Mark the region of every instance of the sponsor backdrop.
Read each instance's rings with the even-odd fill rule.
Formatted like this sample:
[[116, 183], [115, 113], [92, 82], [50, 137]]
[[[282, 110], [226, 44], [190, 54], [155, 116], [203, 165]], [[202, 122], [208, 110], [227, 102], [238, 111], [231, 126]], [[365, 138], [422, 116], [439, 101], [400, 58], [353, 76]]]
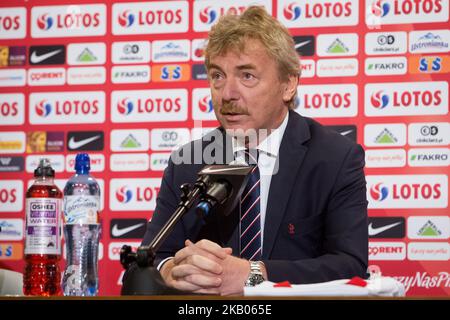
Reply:
[[137, 247], [153, 212], [162, 174], [171, 151], [216, 126], [203, 61], [203, 48], [208, 30], [225, 12], [242, 12], [251, 2], [262, 5], [292, 31], [298, 52], [302, 57], [302, 74], [296, 111], [313, 118], [363, 145], [366, 151], [366, 167], [369, 208], [370, 264], [379, 267], [383, 275], [396, 277], [406, 285], [408, 295], [450, 295], [450, 227], [448, 206], [449, 122], [449, 0], [314, 0], [146, 1], [9, 1], [0, 3], [0, 267], [23, 271], [24, 197], [39, 159], [43, 155], [49, 157], [57, 173], [56, 182], [61, 189], [74, 170], [74, 157], [78, 151], [87, 151], [91, 156], [93, 174], [101, 185], [103, 230], [100, 252], [100, 295], [119, 295], [122, 271], [119, 261], [119, 250], [124, 243]]

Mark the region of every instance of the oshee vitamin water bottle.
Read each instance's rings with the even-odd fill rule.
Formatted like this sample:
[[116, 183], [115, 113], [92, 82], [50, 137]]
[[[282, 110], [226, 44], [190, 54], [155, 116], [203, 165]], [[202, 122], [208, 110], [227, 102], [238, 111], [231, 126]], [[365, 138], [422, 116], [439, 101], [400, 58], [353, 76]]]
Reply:
[[93, 296], [97, 295], [98, 289], [98, 249], [100, 232], [100, 228], [98, 212], [100, 209], [100, 191], [99, 186], [95, 179], [89, 174], [90, 168], [90, 160], [88, 154], [82, 153], [76, 155], [75, 166], [76, 174], [69, 179], [64, 189], [64, 230], [66, 249], [66, 266], [62, 283], [64, 296]]
[[31, 187], [27, 190], [26, 197], [26, 221], [25, 244], [25, 267], [23, 281], [23, 291], [25, 295], [37, 295], [44, 296], [57, 295], [61, 293], [61, 287], [60, 283], [61, 275], [59, 265], [61, 254], [61, 225], [62, 193], [54, 183], [54, 179], [55, 173], [48, 159], [41, 159], [38, 166], [34, 172], [35, 181]]

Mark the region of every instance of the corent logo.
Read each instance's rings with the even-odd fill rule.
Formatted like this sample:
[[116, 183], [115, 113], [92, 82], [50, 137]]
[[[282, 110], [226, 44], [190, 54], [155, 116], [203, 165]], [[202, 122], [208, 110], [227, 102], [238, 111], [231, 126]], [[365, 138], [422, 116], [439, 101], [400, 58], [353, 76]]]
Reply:
[[51, 104], [46, 101], [48, 100], [43, 100], [36, 104], [35, 106], [36, 114], [42, 117], [45, 117], [49, 115], [52, 109], [52, 108]]
[[290, 21], [294, 21], [298, 19], [300, 17], [301, 13], [301, 8], [296, 4], [298, 3], [291, 3], [284, 7], [283, 11], [284, 17]]
[[131, 102], [129, 98], [125, 98], [120, 101], [119, 102], [117, 106], [120, 114], [128, 115], [129, 114], [133, 111], [134, 107], [134, 105], [132, 101]]
[[402, 283], [405, 287], [405, 293], [409, 291], [412, 288], [423, 288], [427, 289], [440, 288], [450, 288], [450, 273], [443, 271], [435, 275], [431, 275], [426, 272], [416, 272], [416, 274], [411, 276], [394, 276], [393, 278]]
[[128, 203], [132, 198], [133, 194], [131, 190], [126, 186], [120, 187], [118, 191], [117, 189], [116, 196], [117, 200], [122, 203]]
[[385, 200], [387, 197], [389, 193], [389, 192], [388, 188], [381, 183], [379, 183], [371, 187], [370, 192], [371, 196], [374, 200], [381, 201]]
[[37, 22], [38, 27], [42, 30], [48, 30], [52, 27], [54, 23], [53, 18], [49, 17], [50, 16], [46, 13], [39, 16]]
[[201, 22], [209, 25], [213, 23], [214, 23], [217, 18], [218, 15], [216, 11], [209, 6], [200, 11], [200, 20]]
[[123, 27], [129, 27], [133, 24], [135, 20], [135, 16], [128, 11], [130, 10], [127, 10], [118, 16], [118, 18], [119, 24]]
[[382, 109], [386, 107], [388, 105], [389, 101], [389, 96], [386, 94], [381, 90], [376, 92], [371, 96], [371, 102], [374, 107], [378, 109]]

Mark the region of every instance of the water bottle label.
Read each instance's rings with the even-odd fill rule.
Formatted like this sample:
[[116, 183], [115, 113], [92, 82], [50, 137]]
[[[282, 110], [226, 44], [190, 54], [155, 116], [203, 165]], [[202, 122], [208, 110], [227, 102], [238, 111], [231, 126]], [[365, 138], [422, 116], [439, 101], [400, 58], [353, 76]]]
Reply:
[[83, 196], [66, 196], [64, 199], [64, 216], [66, 224], [94, 224], [98, 223], [98, 212], [100, 208], [99, 199], [97, 196], [81, 195]]
[[61, 225], [60, 218], [62, 203], [62, 199], [48, 198], [30, 198], [26, 200], [26, 231], [25, 254], [42, 254], [61, 255], [61, 240], [60, 229]]

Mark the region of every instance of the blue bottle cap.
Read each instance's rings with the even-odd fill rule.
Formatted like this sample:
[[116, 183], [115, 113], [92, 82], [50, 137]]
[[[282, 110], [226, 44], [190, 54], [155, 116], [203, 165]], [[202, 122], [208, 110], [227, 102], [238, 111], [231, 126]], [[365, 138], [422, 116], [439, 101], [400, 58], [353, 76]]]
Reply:
[[75, 169], [77, 173], [88, 173], [90, 170], [90, 159], [88, 154], [86, 153], [79, 153], [76, 155], [75, 162]]

